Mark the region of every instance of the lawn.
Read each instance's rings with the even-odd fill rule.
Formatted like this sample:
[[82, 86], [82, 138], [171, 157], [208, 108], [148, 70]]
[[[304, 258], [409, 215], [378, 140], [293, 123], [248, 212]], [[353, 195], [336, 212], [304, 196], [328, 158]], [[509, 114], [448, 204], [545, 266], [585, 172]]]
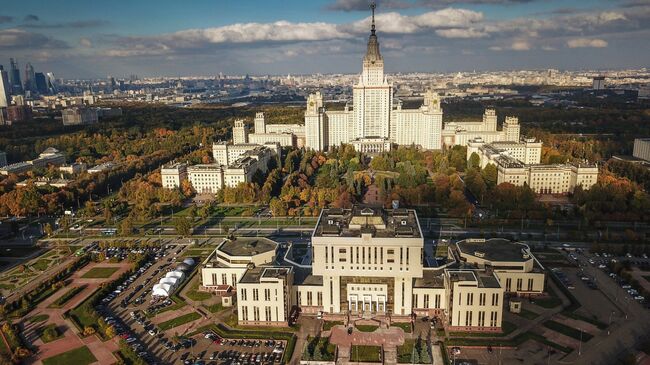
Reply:
[[355, 327], [362, 332], [373, 332], [379, 328], [378, 326], [374, 325], [359, 325]]
[[335, 345], [330, 343], [328, 338], [323, 338], [317, 337], [313, 338], [309, 337], [307, 341], [307, 345], [303, 354], [302, 359], [308, 361], [333, 361], [334, 359], [336, 347]]
[[381, 346], [354, 345], [351, 347], [351, 351], [350, 360], [353, 362], [381, 362]]
[[208, 305], [204, 305], [205, 308], [211, 313], [215, 313], [220, 312], [228, 308], [226, 307], [225, 307], [220, 303], [215, 303], [217, 304]]
[[323, 324], [323, 331], [327, 331], [332, 329], [335, 326], [339, 325], [343, 325], [343, 322], [341, 321], [324, 321]]
[[549, 309], [562, 305], [562, 300], [559, 298], [551, 287], [547, 285], [547, 294], [550, 296], [543, 298], [538, 298], [534, 299], [534, 304], [544, 308]]
[[97, 362], [96, 358], [86, 346], [82, 346], [82, 347], [68, 351], [52, 357], [42, 360], [43, 365], [67, 365], [71, 364], [78, 365], [85, 365]]
[[119, 268], [115, 267], [94, 267], [87, 272], [83, 275], [80, 277], [85, 278], [108, 278], [112, 276]]
[[69, 316], [77, 323], [81, 330], [88, 326], [96, 326], [99, 317], [97, 313], [94, 309], [92, 305], [93, 299], [99, 290], [98, 288], [92, 295], [87, 298], [81, 303], [79, 305], [68, 312]]
[[418, 339], [405, 339], [404, 345], [397, 347], [397, 357], [398, 363], [430, 364], [431, 360], [430, 356], [428, 352], [426, 342], [420, 338]]
[[392, 322], [391, 327], [395, 327], [400, 328], [406, 333], [411, 333], [412, 331], [412, 325], [409, 321], [408, 323], [393, 323]]
[[518, 313], [518, 315], [525, 318], [529, 320], [533, 320], [537, 318], [540, 315], [532, 311], [528, 310], [522, 308], [520, 313]]
[[49, 320], [49, 315], [45, 314], [39, 314], [28, 318], [27, 321], [31, 323], [34, 323], [46, 321], [48, 318]]
[[590, 340], [593, 336], [586, 332], [580, 330], [552, 320], [549, 320], [543, 323], [543, 325], [548, 328], [552, 330], [562, 334], [573, 338], [578, 340], [582, 340], [582, 342], [586, 342]]
[[31, 267], [36, 270], [40, 271], [44, 271], [50, 266], [51, 262], [50, 260], [46, 259], [39, 259], [39, 260], [32, 264]]
[[199, 279], [195, 279], [188, 290], [185, 294], [186, 297], [194, 301], [200, 301], [207, 300], [213, 297], [212, 293], [208, 292], [206, 292], [198, 291], [198, 289], [200, 281]]
[[161, 323], [157, 326], [161, 329], [159, 330], [165, 331], [170, 329], [181, 325], [201, 318], [201, 316], [196, 312], [191, 312], [175, 318]]
[[49, 307], [54, 308], [59, 308], [69, 301], [79, 293], [84, 290], [86, 286], [82, 285], [77, 287], [72, 288], [67, 291], [53, 302]]

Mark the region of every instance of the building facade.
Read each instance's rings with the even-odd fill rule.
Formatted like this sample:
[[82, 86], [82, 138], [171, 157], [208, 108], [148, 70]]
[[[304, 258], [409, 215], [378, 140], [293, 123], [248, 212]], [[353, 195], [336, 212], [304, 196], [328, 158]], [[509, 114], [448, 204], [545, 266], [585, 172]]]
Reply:
[[498, 130], [497, 123], [497, 116], [494, 109], [486, 109], [483, 116], [482, 120], [478, 122], [453, 122], [445, 123], [442, 132], [443, 145], [450, 147], [456, 145], [466, 146], [471, 141], [480, 139], [485, 143], [491, 143], [500, 141], [517, 142], [520, 140], [520, 125], [517, 117], [506, 117], [501, 130]]
[[378, 39], [376, 34], [373, 9], [372, 26], [366, 52], [362, 62], [362, 71], [357, 82], [353, 87], [352, 109], [347, 106], [341, 111], [329, 111], [324, 108], [322, 94], [318, 92], [309, 95], [305, 115], [305, 147], [314, 150], [325, 150], [360, 139], [364, 140], [356, 146], [368, 145], [370, 139], [376, 139], [378, 143], [388, 142], [403, 145], [416, 145], [424, 149], [441, 149], [442, 113], [439, 96], [430, 91], [425, 93], [422, 107], [415, 109], [403, 109], [400, 102], [394, 105], [393, 94], [393, 86], [384, 75], [384, 61], [380, 51]]
[[634, 140], [633, 155], [635, 157], [646, 161], [650, 161], [650, 138], [639, 138]]
[[161, 168], [161, 176], [163, 180], [163, 187], [172, 188], [179, 187], [183, 180], [188, 179], [194, 189], [198, 193], [207, 193], [214, 194], [224, 187], [235, 187], [241, 183], [248, 183], [252, 181], [256, 173], [266, 174], [271, 159], [277, 157], [281, 150], [277, 143], [264, 145], [248, 144], [230, 144], [223, 142], [213, 144], [213, 156], [216, 163], [195, 165], [187, 167], [184, 163]]
[[581, 163], [569, 164], [540, 164], [542, 148], [542, 143], [533, 139], [523, 139], [518, 142], [500, 142], [486, 143], [481, 139], [475, 139], [467, 143], [467, 159], [469, 160], [474, 153], [479, 156], [481, 168], [485, 168], [488, 164], [493, 164], [497, 169], [497, 184], [508, 183], [518, 186], [528, 185], [536, 194], [565, 194], [572, 193], [578, 185], [584, 189], [587, 190], [597, 183], [598, 175], [598, 167], [594, 164]]
[[247, 144], [248, 142], [248, 133], [249, 135], [248, 127], [244, 122], [243, 120], [235, 120], [233, 130], [233, 143], [236, 144]]
[[96, 108], [76, 107], [72, 108], [69, 108], [62, 111], [62, 117], [63, 125], [81, 125], [94, 124], [98, 122], [98, 114]]
[[541, 160], [542, 148], [542, 143], [533, 138], [523, 139], [520, 141], [507, 141], [501, 142], [485, 143], [482, 138], [478, 138], [467, 143], [467, 157], [468, 161], [475, 152], [480, 160], [480, 167], [484, 169], [487, 164], [491, 163], [496, 165], [495, 159], [500, 156], [509, 156], [525, 164], [539, 164]]
[[270, 240], [250, 237], [224, 241], [203, 264], [201, 271], [202, 289], [213, 291], [220, 285], [235, 286], [237, 294], [239, 324], [287, 325], [289, 309], [294, 307], [304, 314], [321, 313], [328, 318], [349, 319], [373, 318], [382, 321], [409, 320], [413, 314], [438, 317], [450, 331], [500, 331], [506, 292], [516, 296], [534, 296], [544, 293], [544, 271], [526, 245], [505, 240], [466, 239], [450, 246], [446, 263], [431, 265], [424, 248], [424, 240], [415, 211], [406, 209], [389, 210], [355, 207], [351, 209], [323, 209], [311, 238], [311, 248], [306, 252], [294, 253], [290, 248], [283, 258], [277, 255], [279, 245]]
[[161, 182], [163, 188], [172, 189], [181, 187], [182, 182], [187, 179], [187, 165], [183, 163], [174, 163], [170, 165], [166, 165], [161, 168]]

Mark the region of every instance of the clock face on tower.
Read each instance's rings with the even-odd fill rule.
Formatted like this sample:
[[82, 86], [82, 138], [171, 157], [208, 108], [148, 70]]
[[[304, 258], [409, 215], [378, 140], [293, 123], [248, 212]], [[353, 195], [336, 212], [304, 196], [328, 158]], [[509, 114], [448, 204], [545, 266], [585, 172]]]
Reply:
[[309, 105], [309, 106], [313, 106], [314, 104], [314, 102], [310, 102]]

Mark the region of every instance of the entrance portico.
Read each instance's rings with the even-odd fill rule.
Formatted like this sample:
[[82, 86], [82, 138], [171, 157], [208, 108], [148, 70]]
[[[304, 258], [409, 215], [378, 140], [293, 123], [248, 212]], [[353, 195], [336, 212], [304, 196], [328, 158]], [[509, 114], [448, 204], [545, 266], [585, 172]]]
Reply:
[[351, 313], [378, 314], [385, 314], [387, 306], [387, 286], [382, 284], [351, 284], [353, 283], [347, 285], [347, 291], [348, 311]]

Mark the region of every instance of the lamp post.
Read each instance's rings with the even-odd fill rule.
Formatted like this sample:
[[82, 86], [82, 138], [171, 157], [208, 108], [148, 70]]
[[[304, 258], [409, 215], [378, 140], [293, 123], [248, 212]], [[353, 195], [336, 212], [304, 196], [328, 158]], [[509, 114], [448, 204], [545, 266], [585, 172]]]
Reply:
[[581, 328], [579, 328], [580, 332], [580, 340], [579, 345], [578, 356], [581, 356], [581, 352], [582, 342], [583, 332]]
[[612, 317], [614, 313], [613, 309], [610, 313], [609, 320], [608, 328], [607, 333], [607, 335], [610, 335], [610, 329], [612, 321]]

